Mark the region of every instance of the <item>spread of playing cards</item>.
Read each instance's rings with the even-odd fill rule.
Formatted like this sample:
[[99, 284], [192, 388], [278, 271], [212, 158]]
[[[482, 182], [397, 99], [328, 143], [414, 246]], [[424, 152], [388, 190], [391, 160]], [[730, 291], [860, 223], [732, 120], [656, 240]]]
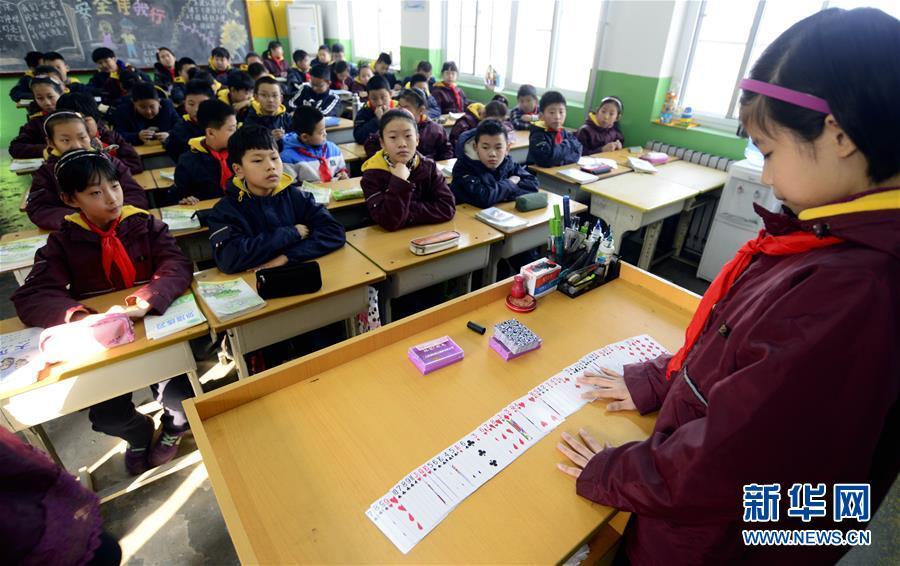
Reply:
[[365, 514], [405, 555], [447, 516], [451, 510], [561, 423], [567, 417], [588, 403], [581, 396], [588, 386], [579, 385], [574, 378], [585, 370], [598, 370], [603, 367], [622, 373], [624, 366], [653, 359], [668, 352], [649, 335], [640, 335], [593, 351], [500, 410], [476, 429], [415, 469], [371, 505]]

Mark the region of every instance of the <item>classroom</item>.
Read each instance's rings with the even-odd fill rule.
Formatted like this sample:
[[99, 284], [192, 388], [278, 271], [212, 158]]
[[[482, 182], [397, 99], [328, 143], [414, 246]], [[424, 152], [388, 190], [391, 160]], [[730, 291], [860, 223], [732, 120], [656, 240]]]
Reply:
[[900, 563], [900, 145], [900, 2], [889, 0], [16, 0], [0, 7], [0, 564], [582, 564], [892, 564]]

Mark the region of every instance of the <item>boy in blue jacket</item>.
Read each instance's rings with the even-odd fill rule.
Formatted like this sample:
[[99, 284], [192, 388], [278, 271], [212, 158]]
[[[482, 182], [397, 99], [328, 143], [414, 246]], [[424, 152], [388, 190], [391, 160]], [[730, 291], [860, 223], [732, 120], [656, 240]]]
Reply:
[[284, 141], [284, 149], [280, 154], [285, 167], [298, 182], [308, 181], [313, 182], [328, 182], [334, 179], [348, 179], [349, 173], [343, 156], [337, 145], [328, 141], [324, 114], [313, 106], [300, 106], [295, 111], [292, 121], [293, 132], [286, 134]]
[[566, 99], [559, 91], [546, 91], [539, 101], [540, 119], [530, 127], [529, 146], [526, 163], [533, 164], [543, 167], [553, 167], [576, 162], [580, 159], [582, 152], [582, 146], [575, 135], [563, 129], [566, 116]]
[[188, 144], [191, 139], [203, 136], [203, 130], [197, 120], [198, 109], [202, 102], [215, 98], [215, 96], [209, 84], [201, 80], [190, 80], [185, 87], [184, 109], [185, 113], [172, 129], [164, 144], [167, 154], [177, 163], [180, 156], [189, 150]]
[[283, 166], [275, 140], [267, 129], [251, 125], [245, 125], [231, 136], [228, 145], [228, 161], [234, 173], [225, 195], [213, 208], [209, 219], [210, 239], [216, 264], [222, 272], [229, 273], [273, 267], [317, 258], [343, 246], [345, 242], [344, 229], [330, 214], [325, 207], [315, 203], [313, 197], [292, 186], [291, 176], [283, 172]]
[[167, 99], [160, 99], [160, 93], [153, 84], [146, 82], [138, 82], [131, 90], [131, 95], [123, 99], [116, 109], [111, 118], [111, 122], [115, 130], [129, 143], [133, 145], [140, 145], [154, 140], [164, 142], [168, 137], [170, 132], [180, 119], [172, 103]]
[[175, 169], [175, 185], [170, 191], [168, 201], [183, 204], [194, 204], [200, 201], [222, 197], [233, 174], [228, 163], [228, 141], [237, 128], [236, 114], [231, 106], [219, 100], [209, 100], [201, 103], [197, 113], [197, 119], [201, 133], [199, 137], [192, 138], [188, 143], [189, 150], [181, 155]]
[[381, 117], [388, 111], [396, 107], [396, 102], [391, 98], [392, 94], [391, 87], [387, 79], [377, 74], [369, 80], [366, 87], [368, 95], [366, 104], [358, 111], [354, 124], [353, 134], [355, 142], [363, 145], [373, 135], [378, 135]]
[[468, 203], [479, 208], [488, 208], [500, 202], [511, 201], [522, 195], [538, 191], [538, 184], [534, 175], [508, 155], [510, 144], [507, 130], [499, 120], [487, 119], [479, 123], [477, 127], [462, 134], [456, 149], [457, 160], [453, 167], [451, 189], [458, 203]]
[[291, 117], [283, 103], [283, 95], [279, 83], [273, 77], [266, 75], [256, 80], [254, 91], [254, 99], [251, 103], [250, 109], [244, 119], [244, 124], [261, 126], [269, 130], [281, 149], [282, 141], [286, 132], [290, 130]]

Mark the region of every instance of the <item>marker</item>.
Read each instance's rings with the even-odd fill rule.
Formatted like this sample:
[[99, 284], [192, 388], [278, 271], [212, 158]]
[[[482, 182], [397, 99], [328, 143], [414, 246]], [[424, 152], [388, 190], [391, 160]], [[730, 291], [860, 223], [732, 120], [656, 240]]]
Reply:
[[567, 195], [563, 195], [563, 220], [565, 229], [570, 227], [570, 197]]
[[481, 335], [484, 335], [486, 331], [485, 327], [471, 321], [467, 321], [467, 327], [473, 331]]

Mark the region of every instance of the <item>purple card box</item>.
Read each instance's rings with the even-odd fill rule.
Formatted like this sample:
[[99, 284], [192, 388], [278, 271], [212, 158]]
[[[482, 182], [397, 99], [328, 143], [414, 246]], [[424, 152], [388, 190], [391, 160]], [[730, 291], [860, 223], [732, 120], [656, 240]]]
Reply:
[[464, 352], [448, 335], [434, 340], [411, 347], [408, 351], [408, 356], [411, 361], [419, 370], [424, 375], [463, 359]]
[[542, 344], [538, 343], [535, 347], [517, 354], [513, 353], [504, 346], [500, 341], [493, 337], [491, 337], [489, 341], [490, 347], [506, 361], [517, 358], [530, 352], [540, 348]]

